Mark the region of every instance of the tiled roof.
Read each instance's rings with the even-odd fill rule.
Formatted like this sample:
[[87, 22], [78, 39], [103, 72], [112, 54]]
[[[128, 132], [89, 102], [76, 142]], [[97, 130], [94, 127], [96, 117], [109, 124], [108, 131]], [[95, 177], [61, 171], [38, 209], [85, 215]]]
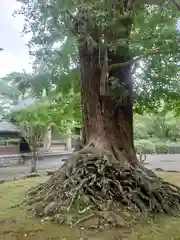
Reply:
[[15, 125], [10, 122], [2, 120], [1, 122], [0, 120], [0, 132], [21, 132], [19, 128], [17, 128], [19, 127]]

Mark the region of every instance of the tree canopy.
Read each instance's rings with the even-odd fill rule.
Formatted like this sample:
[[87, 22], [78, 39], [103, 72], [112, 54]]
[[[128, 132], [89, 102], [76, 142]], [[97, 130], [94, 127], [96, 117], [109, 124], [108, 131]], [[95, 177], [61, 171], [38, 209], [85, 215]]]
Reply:
[[[24, 33], [31, 33], [32, 37], [29, 43], [30, 53], [35, 57], [34, 68], [37, 74], [33, 78], [38, 90], [37, 94], [41, 93], [40, 88], [46, 89], [48, 95], [49, 88], [58, 83], [59, 87], [67, 92], [70, 85], [74, 84], [73, 88], [80, 92], [77, 79], [80, 78], [72, 73], [72, 69], [78, 67], [78, 62], [77, 47], [75, 39], [76, 35], [80, 41], [84, 33], [80, 32], [85, 30], [81, 29], [75, 36], [73, 31], [74, 25], [81, 15], [87, 20], [87, 16], [101, 28], [100, 39], [103, 35], [110, 27], [118, 36], [119, 22], [124, 16], [124, 21], [130, 21], [133, 19], [126, 19], [124, 14], [131, 14], [127, 11], [118, 11], [111, 13], [106, 10], [113, 6], [113, 3], [107, 2], [107, 6], [102, 6], [99, 1], [95, 1], [93, 5], [84, 2], [74, 1], [52, 1], [48, 3], [45, 1], [22, 1], [22, 9], [16, 12], [24, 15], [26, 19], [24, 27]], [[128, 40], [133, 58], [132, 62], [134, 63], [132, 69], [135, 82], [134, 87], [134, 91], [135, 111], [140, 113], [146, 109], [157, 109], [163, 99], [167, 104], [173, 100], [177, 100], [179, 96], [179, 59], [179, 32], [177, 26], [177, 22], [179, 14], [175, 5], [171, 4], [168, 1], [163, 4], [150, 6], [146, 5], [137, 4], [134, 14], [133, 23], [130, 36]], [[107, 44], [112, 48], [127, 44], [127, 38], [119, 39], [114, 37], [108, 40]], [[86, 37], [90, 47], [97, 43], [93, 42], [90, 36], [86, 33]], [[78, 13], [77, 9], [82, 9]]]

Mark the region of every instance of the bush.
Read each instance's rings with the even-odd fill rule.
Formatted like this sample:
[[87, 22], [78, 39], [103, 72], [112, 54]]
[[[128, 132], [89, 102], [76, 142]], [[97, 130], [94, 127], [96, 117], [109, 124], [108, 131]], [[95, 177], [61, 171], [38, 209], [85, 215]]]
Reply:
[[148, 138], [149, 141], [156, 145], [157, 144], [164, 144], [164, 141], [163, 143], [162, 139], [154, 137], [150, 137], [152, 138]]
[[148, 136], [147, 127], [145, 125], [137, 124], [135, 126], [134, 135], [135, 139], [146, 139], [150, 136]]
[[163, 143], [165, 142], [160, 142], [160, 139], [151, 139], [147, 140], [145, 139], [141, 139], [139, 140], [135, 140], [135, 147], [137, 150], [137, 152], [141, 152], [146, 154], [150, 154], [154, 153], [159, 154], [179, 154], [180, 152], [180, 144], [171, 142]]
[[155, 146], [157, 155], [158, 154], [175, 154], [180, 153], [180, 145], [179, 145], [176, 143], [169, 143], [167, 144], [164, 143], [160, 144], [156, 144]]
[[157, 152], [156, 151], [155, 144], [150, 141], [145, 139], [140, 139], [142, 140], [136, 140], [135, 143], [135, 147], [137, 150], [137, 152], [147, 153], [148, 154]]

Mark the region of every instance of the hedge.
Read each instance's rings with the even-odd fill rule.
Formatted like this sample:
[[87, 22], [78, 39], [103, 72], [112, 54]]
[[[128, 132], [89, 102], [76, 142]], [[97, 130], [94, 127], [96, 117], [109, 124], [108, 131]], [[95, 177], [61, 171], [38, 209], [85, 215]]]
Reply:
[[135, 147], [137, 151], [137, 152], [141, 152], [147, 154], [154, 154], [152, 153], [161, 154], [180, 154], [180, 144], [174, 143], [154, 143], [150, 141], [145, 139], [143, 139], [135, 141]]

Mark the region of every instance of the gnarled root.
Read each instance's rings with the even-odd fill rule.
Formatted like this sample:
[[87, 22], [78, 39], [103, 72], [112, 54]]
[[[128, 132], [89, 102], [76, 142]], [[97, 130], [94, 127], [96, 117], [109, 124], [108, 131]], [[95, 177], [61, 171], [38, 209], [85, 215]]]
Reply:
[[[51, 219], [61, 223], [66, 223], [74, 225], [95, 217], [99, 219], [99, 224], [107, 223], [111, 226], [122, 226], [129, 215], [123, 213], [132, 211], [142, 215], [146, 214], [161, 212], [169, 214], [175, 214], [179, 212], [180, 206], [180, 188], [173, 185], [156, 176], [152, 171], [147, 169], [143, 165], [132, 166], [125, 160], [125, 156], [123, 155], [118, 157], [118, 160], [115, 159], [114, 155], [107, 151], [102, 155], [97, 149], [89, 147], [74, 154], [59, 170], [54, 173], [48, 181], [30, 190], [28, 193], [27, 203], [34, 209], [36, 215], [41, 216], [47, 216]], [[120, 161], [121, 157], [124, 160]]]

